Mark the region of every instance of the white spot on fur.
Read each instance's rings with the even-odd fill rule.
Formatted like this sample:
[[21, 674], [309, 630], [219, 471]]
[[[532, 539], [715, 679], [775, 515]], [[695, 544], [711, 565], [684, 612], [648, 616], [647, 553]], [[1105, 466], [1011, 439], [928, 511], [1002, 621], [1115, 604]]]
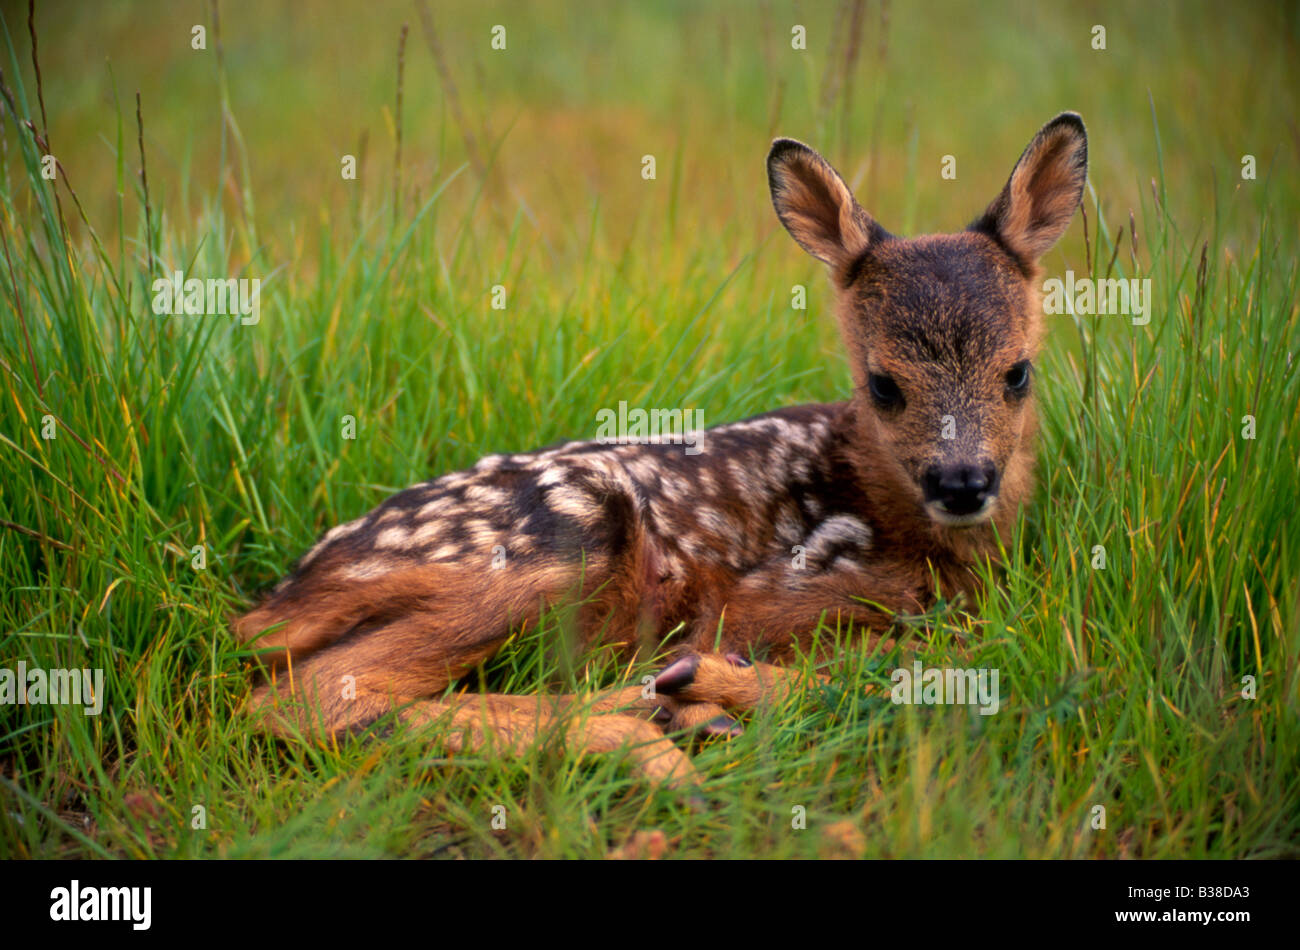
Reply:
[[466, 521], [464, 527], [469, 537], [468, 544], [476, 548], [488, 547], [499, 541], [499, 534], [486, 519], [474, 518]]
[[330, 544], [359, 530], [367, 520], [363, 517], [334, 527], [328, 531], [314, 547], [310, 549], [299, 562], [299, 568], [305, 567], [309, 564]]
[[424, 521], [448, 513], [458, 502], [449, 495], [441, 495], [421, 507], [415, 516], [417, 520]]
[[573, 517], [583, 524], [589, 524], [597, 513], [590, 497], [586, 492], [568, 487], [561, 486], [551, 489], [546, 496], [547, 504], [558, 513]]
[[344, 578], [352, 580], [363, 580], [376, 578], [390, 572], [394, 568], [392, 563], [382, 559], [373, 559], [351, 564], [341, 572]]
[[695, 475], [696, 480], [702, 493], [713, 495], [717, 494], [718, 488], [716, 479], [711, 469], [706, 466], [700, 466]]
[[324, 535], [321, 543], [328, 543], [351, 534], [360, 529], [365, 522], [365, 518], [359, 518], [347, 523], [342, 524], [333, 528]]
[[727, 462], [729, 472], [740, 495], [749, 495], [756, 487], [753, 473], [739, 459], [733, 458]]
[[775, 523], [775, 536], [778, 543], [785, 549], [799, 543], [803, 536], [804, 525], [793, 507], [785, 504], [780, 510]]
[[412, 545], [423, 545], [436, 540], [443, 532], [446, 523], [440, 519], [430, 519], [422, 524], [410, 534], [409, 540]]
[[692, 557], [697, 559], [702, 557], [708, 553], [707, 549], [703, 549], [698, 539], [693, 534], [684, 534], [676, 538], [679, 547]]
[[403, 548], [410, 545], [412, 533], [407, 527], [392, 527], [379, 532], [375, 539], [374, 546], [378, 548]]
[[663, 476], [660, 467], [652, 457], [644, 453], [625, 458], [623, 463], [628, 473], [643, 484], [647, 486], [653, 485], [655, 478]]
[[872, 539], [871, 529], [859, 519], [849, 515], [833, 515], [824, 521], [810, 534], [805, 542], [808, 556], [811, 560], [824, 561], [832, 548], [847, 545], [865, 551], [870, 547]]
[[440, 489], [447, 490], [458, 488], [472, 481], [475, 476], [472, 472], [456, 472], [444, 476], [438, 480], [438, 486]]
[[857, 571], [862, 569], [862, 565], [847, 555], [841, 554], [835, 558], [831, 566], [832, 569], [842, 571]]
[[543, 488], [564, 484], [569, 471], [564, 467], [560, 465], [548, 465], [538, 479], [537, 484]]
[[466, 489], [465, 496], [466, 501], [494, 507], [499, 507], [507, 504], [511, 496], [507, 491], [484, 484], [472, 484]]
[[707, 507], [701, 507], [694, 512], [696, 519], [700, 526], [717, 537], [722, 541], [729, 544], [739, 539], [740, 531], [732, 518], [715, 509]]

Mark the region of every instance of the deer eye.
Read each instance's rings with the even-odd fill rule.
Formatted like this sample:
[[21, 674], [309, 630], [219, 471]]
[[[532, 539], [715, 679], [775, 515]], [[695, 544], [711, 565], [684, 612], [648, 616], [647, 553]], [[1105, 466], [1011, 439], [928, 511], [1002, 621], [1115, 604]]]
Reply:
[[903, 400], [901, 391], [892, 377], [886, 375], [871, 373], [868, 379], [868, 384], [871, 394], [881, 407], [895, 407], [901, 404]]
[[1026, 392], [1029, 386], [1031, 365], [1028, 360], [1017, 362], [1006, 374], [1005, 378], [1006, 386], [1011, 393], [1018, 395]]

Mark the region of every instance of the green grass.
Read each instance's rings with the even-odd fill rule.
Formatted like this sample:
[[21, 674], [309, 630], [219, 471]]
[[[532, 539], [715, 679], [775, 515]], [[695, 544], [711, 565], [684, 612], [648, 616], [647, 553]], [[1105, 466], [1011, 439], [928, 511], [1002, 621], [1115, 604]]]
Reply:
[[[640, 830], [661, 829], [678, 856], [1278, 857], [1300, 854], [1300, 530], [1295, 519], [1300, 388], [1297, 258], [1296, 15], [1264, 7], [1088, 12], [1015, 3], [980, 14], [947, 2], [924, 10], [866, 7], [865, 36], [854, 58], [833, 10], [665, 3], [578, 18], [558, 3], [439, 11], [442, 46], [487, 176], [476, 168], [411, 6], [376, 4], [362, 23], [341, 14], [290, 24], [266, 5], [223, 7], [224, 62], [188, 46], [191, 12], [112, 5], [73, 17], [55, 3], [38, 14], [43, 92], [61, 183], [40, 178], [40, 147], [6, 109], [0, 207], [0, 666], [103, 668], [108, 705], [98, 718], [64, 706], [0, 706], [0, 856], [603, 856]], [[695, 813], [671, 793], [649, 794], [617, 756], [577, 759], [551, 741], [521, 759], [442, 755], [428, 740], [350, 741], [333, 748], [268, 741], [237, 716], [254, 660], [228, 637], [228, 620], [280, 577], [325, 528], [364, 512], [394, 490], [497, 452], [592, 434], [603, 406], [698, 407], [709, 425], [795, 402], [842, 398], [849, 386], [822, 276], [774, 224], [761, 164], [772, 133], [801, 136], [837, 162], [884, 225], [902, 233], [960, 228], [992, 197], [1037, 126], [1065, 107], [1082, 111], [1092, 134], [1087, 248], [1081, 219], [1045, 262], [1048, 272], [1151, 277], [1155, 300], [1148, 327], [1117, 317], [1053, 317], [1039, 375], [1043, 429], [1036, 503], [1025, 515], [1000, 583], [970, 615], [943, 609], [894, 652], [846, 644], [830, 685], [746, 718], [744, 735], [697, 751], [712, 809]], [[555, 653], [562, 616], [520, 636], [469, 683], [503, 691], [595, 690], [656, 669]], [[892, 706], [875, 691], [915, 650], [926, 665], [998, 668], [1003, 709], [985, 718], [963, 708]], [[152, 315], [149, 282], [171, 270], [262, 279], [262, 321]], [[8, 19], [3, 75], [19, 114], [44, 131], [24, 19]], [[393, 205], [397, 35], [409, 19], [398, 208]], [[147, 225], [133, 104], [141, 88], [151, 217]], [[343, 152], [363, 155], [358, 182], [339, 179]], [[788, 51], [790, 23], [809, 25], [808, 51]], [[1108, 52], [1088, 49], [1091, 23], [1108, 25]], [[488, 50], [492, 24], [509, 25], [508, 52]], [[940, 157], [958, 155], [958, 180], [939, 179]], [[808, 285], [808, 311], [791, 310], [791, 285]], [[1244, 153], [1258, 156], [1258, 179], [1240, 180]], [[639, 177], [645, 153], [657, 155], [657, 181]], [[508, 288], [507, 309], [490, 308], [492, 285]], [[1257, 699], [1242, 698], [1242, 677], [1256, 677]]]

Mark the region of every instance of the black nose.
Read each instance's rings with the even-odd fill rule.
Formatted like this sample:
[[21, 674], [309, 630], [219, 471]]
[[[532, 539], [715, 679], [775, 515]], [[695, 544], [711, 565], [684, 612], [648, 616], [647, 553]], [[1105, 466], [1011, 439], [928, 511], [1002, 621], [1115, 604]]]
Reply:
[[924, 476], [924, 491], [927, 502], [938, 502], [946, 512], [957, 516], [975, 513], [983, 507], [987, 499], [996, 493], [998, 473], [995, 465], [991, 461], [985, 460], [972, 465], [965, 463], [929, 467]]

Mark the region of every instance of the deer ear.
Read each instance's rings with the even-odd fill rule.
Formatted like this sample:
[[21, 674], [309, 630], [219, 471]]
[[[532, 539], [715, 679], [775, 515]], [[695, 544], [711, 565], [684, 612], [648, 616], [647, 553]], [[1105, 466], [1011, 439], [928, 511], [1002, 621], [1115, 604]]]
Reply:
[[816, 151], [793, 139], [782, 138], [774, 141], [767, 159], [768, 180], [774, 207], [782, 224], [800, 246], [813, 256], [829, 265], [838, 277], [874, 243], [887, 235], [858, 204], [842, 178]]
[[971, 228], [992, 234], [1009, 251], [1030, 268], [1063, 235], [1081, 201], [1087, 175], [1087, 145], [1086, 130], [1080, 116], [1072, 111], [1058, 115], [1041, 129], [1022, 154], [1002, 191]]

